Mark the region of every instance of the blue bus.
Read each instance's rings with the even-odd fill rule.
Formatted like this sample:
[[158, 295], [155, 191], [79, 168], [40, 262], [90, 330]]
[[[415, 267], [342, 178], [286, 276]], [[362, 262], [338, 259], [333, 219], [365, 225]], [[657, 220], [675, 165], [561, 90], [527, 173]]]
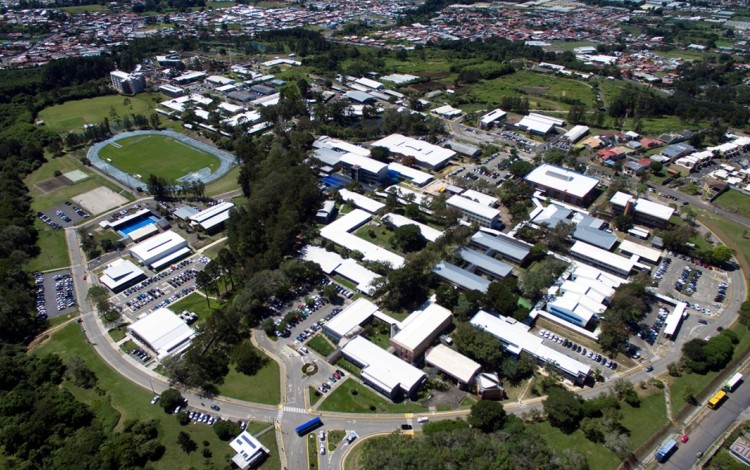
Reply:
[[674, 439], [673, 439], [668, 442], [660, 449], [656, 453], [656, 457], [657, 461], [661, 463], [665, 462], [676, 449], [677, 445]]
[[319, 427], [323, 425], [322, 421], [321, 421], [320, 417], [315, 417], [309, 421], [299, 426], [295, 429], [296, 433], [300, 436], [302, 436]]

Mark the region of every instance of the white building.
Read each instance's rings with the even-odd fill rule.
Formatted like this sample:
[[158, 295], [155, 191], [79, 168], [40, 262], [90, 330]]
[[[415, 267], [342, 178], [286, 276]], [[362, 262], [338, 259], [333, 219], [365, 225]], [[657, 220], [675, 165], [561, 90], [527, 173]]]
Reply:
[[187, 323], [170, 310], [166, 308], [160, 308], [142, 319], [127, 327], [132, 336], [148, 348], [155, 352], [157, 357], [160, 361], [169, 356], [180, 353], [188, 348], [195, 334], [195, 330], [189, 327]]
[[170, 230], [152, 237], [130, 248], [130, 254], [136, 258], [140, 263], [158, 270], [162, 267], [183, 257], [190, 253], [187, 241], [182, 237], [176, 233]]
[[395, 269], [400, 268], [404, 263], [404, 258], [379, 246], [374, 244], [355, 235], [350, 232], [355, 230], [370, 220], [372, 215], [360, 209], [355, 209], [347, 214], [321, 229], [320, 235], [329, 240], [352, 251], [357, 251], [361, 252], [366, 260], [388, 263]]
[[525, 352], [537, 359], [540, 363], [553, 365], [567, 378], [580, 385], [586, 382], [591, 372], [591, 368], [587, 365], [568, 355], [558, 351], [544, 344], [544, 339], [529, 332], [529, 327], [511, 318], [495, 316], [481, 310], [469, 321], [472, 325], [491, 334], [500, 340], [505, 349], [509, 352], [516, 355]]
[[413, 220], [401, 215], [393, 213], [389, 213], [384, 215], [381, 219], [384, 223], [391, 225], [394, 227], [401, 227], [407, 225], [414, 225], [418, 227], [422, 236], [428, 241], [434, 242], [443, 235], [443, 232], [422, 223]]
[[144, 90], [146, 85], [145, 75], [138, 71], [132, 73], [128, 73], [121, 71], [111, 71], [110, 76], [112, 85], [120, 94], [134, 95]]
[[594, 190], [599, 182], [596, 178], [589, 177], [576, 172], [549, 164], [544, 164], [537, 167], [524, 178], [538, 189], [544, 191], [546, 195], [552, 198], [582, 206], [587, 205], [592, 199], [595, 194]]
[[676, 210], [669, 206], [643, 198], [636, 198], [629, 194], [617, 191], [610, 200], [613, 212], [617, 215], [628, 215], [632, 217], [634, 223], [654, 227], [664, 227], [668, 225], [670, 219]]
[[401, 324], [398, 332], [389, 341], [397, 356], [408, 362], [413, 363], [417, 361], [428, 347], [452, 322], [452, 315], [451, 311], [435, 303], [431, 304], [423, 310], [413, 312]]
[[264, 446], [253, 436], [248, 431], [244, 431], [230, 442], [230, 447], [235, 451], [236, 455], [232, 458], [232, 462], [237, 465], [240, 470], [244, 470], [258, 464], [268, 455], [270, 455], [270, 450]]
[[361, 336], [357, 336], [348, 342], [341, 351], [346, 358], [362, 368], [360, 377], [364, 382], [383, 394], [392, 399], [399, 397], [400, 395], [413, 396], [419, 389], [426, 377], [422, 371], [393, 355]]
[[392, 162], [388, 164], [388, 172], [395, 172], [400, 176], [411, 181], [415, 185], [421, 187], [433, 180], [433, 176], [430, 174], [401, 164], [396, 162]]
[[576, 142], [590, 131], [590, 129], [588, 126], [580, 125], [576, 125], [562, 136], [571, 143], [575, 143]]
[[625, 278], [629, 276], [636, 264], [634, 260], [610, 252], [578, 240], [572, 247], [570, 251], [571, 255], [591, 265], [603, 270]]
[[466, 189], [461, 195], [462, 197], [467, 198], [486, 206], [491, 207], [497, 207], [499, 200], [498, 198], [483, 193], [472, 189]]
[[432, 113], [448, 119], [452, 119], [460, 116], [464, 113], [461, 109], [455, 108], [451, 106], [446, 104], [446, 105], [436, 108], [431, 111]]
[[458, 209], [469, 222], [475, 222], [484, 227], [493, 228], [499, 227], [501, 223], [499, 219], [500, 215], [499, 210], [476, 201], [459, 195], [455, 195], [446, 200], [446, 204], [451, 207]]
[[222, 227], [225, 221], [229, 219], [230, 211], [235, 205], [231, 202], [222, 202], [209, 207], [189, 217], [191, 225], [198, 226], [205, 231], [209, 232], [214, 231]]
[[321, 247], [308, 245], [302, 249], [302, 259], [314, 262], [320, 266], [322, 271], [328, 275], [337, 274], [353, 282], [357, 285], [357, 290], [368, 295], [372, 295], [376, 289], [378, 281], [382, 276], [362, 266], [355, 260], [351, 258], [344, 259], [337, 253], [328, 251]]
[[493, 125], [497, 122], [505, 118], [507, 113], [501, 109], [498, 108], [484, 115], [480, 119], [480, 127], [489, 127]]
[[472, 382], [473, 379], [481, 368], [480, 364], [442, 344], [439, 344], [428, 351], [425, 356], [425, 362], [452, 377], [461, 385], [466, 385]]
[[135, 284], [146, 277], [143, 270], [128, 260], [122, 259], [118, 259], [107, 265], [99, 281], [115, 293], [119, 292]]
[[389, 149], [392, 153], [403, 156], [413, 157], [419, 165], [432, 170], [438, 170], [445, 166], [455, 155], [454, 150], [447, 149], [431, 144], [427, 142], [398, 134], [393, 134], [373, 143], [371, 147], [381, 146]]
[[342, 199], [353, 204], [357, 207], [366, 211], [372, 214], [376, 213], [385, 207], [385, 204], [355, 192], [343, 188], [338, 190], [338, 192]]
[[359, 326], [369, 320], [379, 309], [376, 305], [364, 298], [360, 298], [354, 302], [323, 325], [323, 332], [328, 336], [336, 343], [351, 333], [356, 333]]
[[556, 127], [564, 126], [565, 121], [561, 119], [551, 117], [535, 113], [530, 113], [527, 115], [516, 125], [530, 132], [541, 135], [545, 135], [552, 131]]

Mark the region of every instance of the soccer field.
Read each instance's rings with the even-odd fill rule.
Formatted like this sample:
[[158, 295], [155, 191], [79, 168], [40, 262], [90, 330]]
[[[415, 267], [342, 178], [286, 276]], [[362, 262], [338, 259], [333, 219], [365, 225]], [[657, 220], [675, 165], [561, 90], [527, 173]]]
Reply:
[[212, 173], [219, 169], [220, 162], [218, 158], [208, 153], [163, 135], [145, 135], [122, 139], [117, 141], [118, 148], [111, 144], [103, 148], [100, 153], [100, 157], [114, 166], [132, 175], [141, 175], [142, 180], [146, 180], [150, 173], [170, 180], [175, 180], [189, 173], [209, 167]]
[[51, 106], [44, 109], [38, 114], [38, 119], [43, 120], [48, 128], [54, 132], [65, 133], [72, 131], [82, 132], [84, 124], [91, 123], [95, 124], [103, 121], [106, 116], [112, 123], [117, 119], [109, 113], [114, 109], [118, 116], [123, 116], [134, 113], [147, 114], [153, 109], [152, 94], [143, 93], [138, 96], [127, 97], [120, 95], [111, 95], [79, 100], [71, 101], [58, 105]]

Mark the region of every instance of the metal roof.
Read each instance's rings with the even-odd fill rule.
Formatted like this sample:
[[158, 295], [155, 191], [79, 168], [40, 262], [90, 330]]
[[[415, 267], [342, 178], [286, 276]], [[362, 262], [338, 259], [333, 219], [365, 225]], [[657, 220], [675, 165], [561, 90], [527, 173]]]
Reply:
[[464, 261], [500, 278], [504, 278], [512, 272], [512, 266], [505, 263], [494, 258], [469, 248], [462, 247], [456, 252], [461, 256]]
[[528, 255], [531, 249], [531, 245], [503, 234], [497, 236], [493, 236], [482, 231], [479, 231], [472, 236], [471, 241], [476, 244], [490, 250], [495, 251], [508, 258], [518, 262], [523, 261]]
[[433, 268], [432, 272], [452, 283], [467, 290], [476, 290], [486, 294], [490, 284], [490, 281], [478, 275], [445, 261], [442, 261]]

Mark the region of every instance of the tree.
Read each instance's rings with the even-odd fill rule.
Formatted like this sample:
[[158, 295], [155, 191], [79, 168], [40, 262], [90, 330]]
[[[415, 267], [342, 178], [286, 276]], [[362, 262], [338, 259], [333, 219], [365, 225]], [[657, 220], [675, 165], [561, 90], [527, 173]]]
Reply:
[[195, 441], [193, 441], [189, 434], [183, 431], [181, 431], [178, 435], [177, 439], [177, 443], [184, 452], [189, 454], [193, 452], [197, 449], [197, 445]]
[[161, 393], [159, 402], [162, 407], [166, 413], [171, 413], [175, 410], [177, 406], [181, 406], [184, 402], [184, 398], [178, 390], [170, 388]]
[[724, 265], [729, 262], [734, 254], [734, 250], [731, 249], [723, 245], [719, 245], [712, 249], [710, 258], [708, 261], [714, 264], [719, 266]]
[[241, 430], [240, 426], [236, 422], [227, 420], [223, 420], [216, 423], [213, 427], [216, 434], [222, 441], [228, 441], [240, 434]]
[[499, 282], [498, 281], [492, 282], [488, 288], [485, 298], [485, 306], [489, 309], [497, 313], [505, 316], [512, 315], [517, 308], [518, 296], [510, 287], [506, 277], [506, 280]]
[[487, 332], [478, 329], [468, 323], [459, 323], [453, 333], [453, 337], [457, 350], [478, 362], [488, 370], [498, 370], [503, 360], [503, 353], [496, 338]]
[[441, 284], [436, 290], [436, 300], [438, 304], [451, 310], [458, 304], [459, 298], [459, 293], [456, 288], [451, 285], [445, 284]]
[[558, 387], [553, 387], [548, 392], [548, 396], [543, 402], [543, 406], [544, 410], [548, 416], [551, 424], [567, 433], [573, 432], [578, 426], [582, 413], [582, 405], [578, 397], [573, 393], [565, 389]]
[[84, 360], [80, 356], [74, 355], [68, 359], [66, 374], [71, 381], [76, 385], [82, 388], [89, 389], [97, 385], [97, 378], [95, 373], [89, 369]]
[[248, 376], [253, 376], [266, 364], [266, 358], [248, 341], [244, 341], [235, 347], [233, 355], [236, 370]]
[[523, 178], [528, 174], [534, 169], [534, 165], [527, 161], [519, 159], [514, 162], [508, 167], [508, 171], [516, 178]]
[[491, 433], [501, 429], [505, 425], [506, 413], [501, 403], [490, 400], [482, 400], [472, 405], [470, 414], [468, 418], [468, 422], [471, 427], [476, 428], [485, 433]]
[[652, 173], [660, 174], [663, 170], [663, 165], [661, 162], [657, 161], [651, 161], [649, 165], [649, 169], [650, 169]]
[[632, 228], [633, 228], [633, 220], [631, 216], [627, 215], [619, 215], [614, 218], [613, 222], [615, 226], [618, 230], [622, 232], [626, 232]]
[[696, 405], [697, 401], [695, 397], [695, 389], [690, 385], [688, 385], [684, 390], [681, 398], [687, 403], [692, 405]]
[[404, 252], [408, 252], [419, 251], [426, 245], [426, 241], [421, 232], [420, 228], [412, 224], [404, 225], [395, 229], [392, 238], [392, 245]]
[[371, 147], [371, 158], [372, 158], [381, 162], [387, 162], [389, 159], [391, 154], [390, 150], [386, 147], [379, 146]]
[[337, 288], [332, 284], [327, 284], [322, 288], [321, 294], [324, 299], [330, 303], [334, 303], [339, 298]]

